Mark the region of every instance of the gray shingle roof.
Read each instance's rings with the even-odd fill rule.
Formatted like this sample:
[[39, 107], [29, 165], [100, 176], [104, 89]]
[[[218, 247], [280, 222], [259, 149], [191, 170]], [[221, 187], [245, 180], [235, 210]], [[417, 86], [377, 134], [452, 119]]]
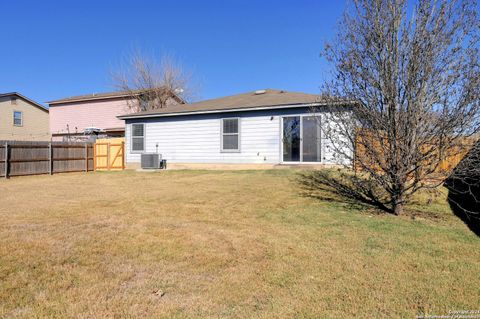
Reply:
[[156, 115], [163, 116], [185, 113], [200, 113], [212, 111], [245, 110], [262, 107], [269, 108], [274, 108], [280, 106], [312, 104], [313, 103], [323, 103], [320, 95], [295, 92], [288, 92], [283, 90], [267, 89], [262, 93], [256, 91], [197, 102], [195, 103], [169, 106], [164, 108], [139, 112], [137, 113], [119, 116], [120, 119], [130, 118], [153, 117]]
[[55, 104], [72, 102], [83, 101], [110, 98], [126, 97], [130, 94], [128, 92], [118, 91], [114, 92], [96, 93], [74, 96], [60, 99], [46, 102], [50, 104]]
[[[114, 91], [112, 92], [96, 93], [74, 96], [65, 98], [51, 101], [47, 102], [50, 106], [55, 106], [55, 104], [71, 103], [95, 100], [109, 99], [120, 98], [126, 98], [132, 96], [132, 92], [134, 95], [136, 91]], [[174, 97], [178, 100], [179, 104], [184, 102], [180, 97], [175, 94]], [[142, 91], [138, 90], [139, 95]]]

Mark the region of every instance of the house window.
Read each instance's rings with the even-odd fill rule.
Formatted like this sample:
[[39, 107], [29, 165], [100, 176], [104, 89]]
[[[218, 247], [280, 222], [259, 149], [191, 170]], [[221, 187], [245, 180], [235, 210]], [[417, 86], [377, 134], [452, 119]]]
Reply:
[[23, 124], [23, 119], [22, 112], [18, 111], [14, 111], [13, 114], [13, 122], [14, 126], [22, 126]]
[[226, 119], [222, 119], [221, 128], [221, 152], [240, 152], [240, 123], [239, 118], [228, 118]]
[[142, 124], [132, 124], [131, 127], [132, 134], [131, 135], [131, 143], [132, 147], [131, 148], [132, 152], [143, 152], [145, 149], [145, 126], [142, 122]]
[[11, 100], [11, 104], [13, 105], [17, 105], [17, 101], [16, 97], [12, 97]]

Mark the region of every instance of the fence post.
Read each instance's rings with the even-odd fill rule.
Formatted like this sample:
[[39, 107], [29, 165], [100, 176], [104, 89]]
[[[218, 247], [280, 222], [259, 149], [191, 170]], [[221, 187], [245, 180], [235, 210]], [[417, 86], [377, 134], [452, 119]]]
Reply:
[[110, 143], [108, 143], [107, 146], [107, 169], [110, 170]]
[[88, 147], [86, 142], [84, 147], [85, 153], [85, 171], [87, 174], [88, 170]]
[[50, 140], [49, 145], [49, 175], [52, 175], [53, 173], [53, 160], [52, 156], [53, 158], [52, 142]]
[[5, 159], [4, 166], [4, 174], [5, 179], [8, 179], [8, 168], [9, 164], [8, 157], [9, 152], [8, 151], [8, 142], [5, 142], [4, 148], [5, 146], [5, 152], [4, 157], [5, 155], [4, 161]]
[[97, 167], [96, 162], [96, 143], [97, 142], [93, 143], [92, 147], [93, 155], [93, 171], [96, 171], [96, 165]]
[[125, 143], [123, 142], [121, 143], [122, 151], [121, 149], [122, 155], [122, 170], [126, 169], [125, 168]]

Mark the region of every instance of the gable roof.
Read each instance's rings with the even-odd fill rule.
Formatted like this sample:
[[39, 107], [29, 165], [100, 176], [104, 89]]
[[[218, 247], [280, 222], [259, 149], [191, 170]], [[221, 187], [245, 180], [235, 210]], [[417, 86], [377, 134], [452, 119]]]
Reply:
[[0, 94], [0, 98], [4, 97], [15, 96], [22, 99], [27, 102], [36, 107], [48, 113], [49, 111], [49, 109], [40, 104], [36, 102], [17, 92], [8, 92], [10, 93], [6, 93]]
[[194, 103], [179, 105], [174, 105], [163, 108], [119, 116], [117, 118], [124, 119], [149, 117], [172, 116], [177, 115], [211, 113], [241, 111], [246, 111], [256, 109], [270, 109], [286, 107], [307, 106], [325, 103], [319, 95], [296, 92], [288, 92], [283, 90], [267, 89], [213, 99], [206, 100]]
[[[65, 98], [46, 102], [51, 106], [55, 106], [56, 104], [60, 104], [80, 102], [96, 100], [114, 99], [121, 98], [125, 98], [129, 97], [133, 95], [136, 95], [135, 92], [129, 91], [114, 91], [112, 92], [96, 93], [74, 96]], [[172, 93], [172, 96], [180, 103], [185, 103], [185, 101], [176, 94]], [[142, 91], [138, 91], [139, 95]]]

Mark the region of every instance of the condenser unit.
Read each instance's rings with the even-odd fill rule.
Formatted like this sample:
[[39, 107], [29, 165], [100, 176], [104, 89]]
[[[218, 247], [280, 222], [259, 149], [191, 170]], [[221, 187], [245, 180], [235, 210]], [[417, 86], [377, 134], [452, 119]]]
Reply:
[[161, 154], [155, 153], [145, 153], [141, 154], [141, 168], [144, 169], [159, 169], [161, 164]]

